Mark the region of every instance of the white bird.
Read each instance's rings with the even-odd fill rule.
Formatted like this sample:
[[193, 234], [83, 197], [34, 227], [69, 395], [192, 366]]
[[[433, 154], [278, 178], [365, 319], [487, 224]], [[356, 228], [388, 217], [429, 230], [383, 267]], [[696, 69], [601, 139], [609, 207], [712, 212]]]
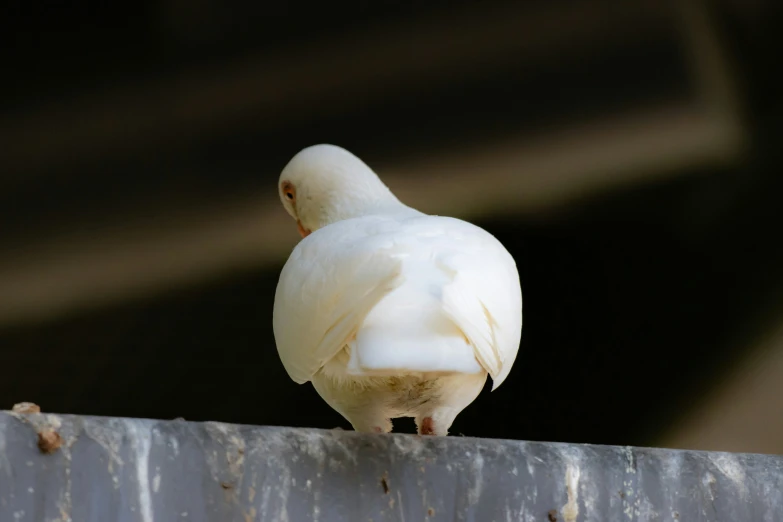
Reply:
[[366, 164], [345, 149], [330, 145], [317, 145], [304, 149], [291, 159], [280, 175], [278, 189], [285, 210], [295, 219], [303, 240], [294, 248], [281, 273], [275, 296], [273, 327], [279, 356], [290, 377], [297, 383], [312, 382], [319, 395], [358, 431], [387, 433], [392, 430], [391, 418], [414, 417], [420, 434], [446, 435], [456, 416], [478, 396], [489, 374], [493, 378], [493, 391], [506, 379], [518, 352], [522, 325], [522, 300], [519, 275], [513, 258], [496, 238], [479, 227], [455, 218], [426, 215], [401, 203]]

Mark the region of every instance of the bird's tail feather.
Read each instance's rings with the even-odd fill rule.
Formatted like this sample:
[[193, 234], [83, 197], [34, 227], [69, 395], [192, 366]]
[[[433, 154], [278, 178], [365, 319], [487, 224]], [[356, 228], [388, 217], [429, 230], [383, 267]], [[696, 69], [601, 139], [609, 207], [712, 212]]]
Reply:
[[347, 369], [348, 373], [362, 375], [380, 375], [410, 372], [423, 373], [437, 372], [458, 373], [479, 373], [482, 369], [475, 357], [473, 348], [463, 337], [438, 335], [408, 335], [383, 328], [365, 328], [360, 330], [354, 340], [349, 344], [350, 358]]

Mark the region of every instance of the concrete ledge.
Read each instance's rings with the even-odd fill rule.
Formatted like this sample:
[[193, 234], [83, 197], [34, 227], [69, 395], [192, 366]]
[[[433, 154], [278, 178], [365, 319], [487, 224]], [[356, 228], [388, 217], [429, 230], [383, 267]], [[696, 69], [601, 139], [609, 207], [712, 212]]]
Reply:
[[410, 435], [367, 435], [350, 432], [201, 423], [0, 412], [0, 522], [262, 521], [524, 521], [717, 521], [738, 522], [783, 520], [783, 457], [463, 438], [422, 438]]

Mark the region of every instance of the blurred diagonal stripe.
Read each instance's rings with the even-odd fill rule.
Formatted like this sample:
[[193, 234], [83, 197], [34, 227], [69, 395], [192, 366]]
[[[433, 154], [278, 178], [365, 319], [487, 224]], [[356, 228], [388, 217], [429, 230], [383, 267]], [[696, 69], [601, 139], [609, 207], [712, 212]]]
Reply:
[[54, 165], [58, 168], [117, 154], [128, 154], [156, 143], [191, 140], [195, 135], [215, 133], [249, 119], [262, 117], [269, 128], [311, 118], [315, 114], [337, 114], [358, 96], [366, 100], [388, 94], [391, 81], [395, 94], [431, 83], [445, 84], [469, 71], [475, 76], [526, 55], [545, 56], [563, 48], [587, 47], [613, 37], [618, 39], [629, 26], [671, 25], [671, 6], [648, 0], [620, 4], [601, 0], [530, 9], [520, 2], [486, 9], [479, 3], [468, 9], [456, 9], [451, 17], [418, 21], [407, 25], [365, 28], [313, 48], [295, 48], [245, 59], [241, 63], [192, 71], [138, 85], [117, 87], [110, 93], [63, 101], [0, 119], [0, 163], [5, 168], [0, 183], [6, 183], [19, 176], [29, 176]]
[[[700, 2], [695, 0], [678, 4], [685, 52], [691, 56], [694, 74], [702, 89], [696, 98], [677, 104], [641, 108], [623, 115], [607, 116], [592, 124], [572, 125], [556, 134], [511, 136], [481, 148], [461, 149], [415, 161], [372, 165], [401, 199], [423, 211], [472, 219], [503, 213], [540, 213], [611, 187], [677, 173], [690, 167], [737, 162], [745, 151], [747, 138], [737, 101], [738, 96], [717, 38]], [[0, 262], [0, 325], [41, 320], [124, 299], [149, 294], [238, 270], [281, 265], [297, 237], [274, 194], [238, 195], [227, 204], [192, 208], [189, 216], [143, 228], [129, 224], [87, 237], [67, 237], [19, 248], [16, 254]], [[215, 117], [241, 111], [242, 104], [198, 111], [200, 96], [240, 99], [262, 85], [268, 74], [257, 73], [258, 84], [245, 84], [232, 75], [197, 88], [170, 125], [205, 125]], [[74, 130], [94, 148], [93, 138], [102, 136], [101, 125], [93, 125], [105, 117], [99, 110], [84, 121], [94, 121]], [[136, 130], [146, 130], [139, 139], [157, 139], [153, 128], [146, 129], [160, 104], [174, 101], [165, 97], [150, 105], [152, 112], [138, 115]], [[546, 41], [563, 40], [575, 46], [574, 39], [548, 36], [553, 26], [533, 17], [523, 23]], [[449, 46], [434, 46], [446, 54], [404, 66], [423, 68], [434, 59], [458, 68], [463, 57], [458, 54], [447, 60]], [[21, 161], [32, 142], [29, 135], [4, 148]], [[506, 31], [519, 30], [509, 13], [493, 12], [495, 19]], [[66, 137], [68, 129], [43, 125], [42, 143], [53, 136]], [[407, 43], [444, 38], [444, 32], [423, 31]], [[296, 65], [287, 65], [289, 79], [295, 83], [306, 78]], [[346, 57], [332, 57], [347, 75], [352, 66]], [[374, 81], [385, 82], [391, 70], [381, 66]], [[478, 25], [466, 18], [456, 25], [458, 32]], [[596, 18], [581, 9], [564, 18]], [[109, 147], [111, 140], [123, 141], [121, 135], [108, 133], [103, 144]], [[137, 106], [129, 102], [126, 116], [135, 119]], [[336, 93], [343, 89], [345, 78], [329, 86]], [[372, 58], [354, 44], [358, 53], [344, 56]], [[393, 54], [382, 36], [375, 35], [382, 48]], [[58, 161], [56, 145], [49, 160]], [[474, 49], [473, 59], [485, 59]], [[1, 140], [11, 130], [0, 130]], [[69, 149], [68, 138], [59, 144]], [[325, 51], [324, 60], [336, 50]], [[554, 19], [563, 20], [562, 11]]]
[[[405, 202], [426, 212], [474, 218], [501, 213], [541, 212], [605, 188], [675, 173], [681, 167], [736, 161], [742, 152], [742, 130], [722, 120], [702, 115], [688, 108], [660, 108], [613, 122], [571, 129], [567, 134], [534, 140], [524, 136], [483, 150], [455, 154], [407, 165], [373, 165], [394, 192]], [[40, 248], [32, 248], [0, 264], [0, 325], [24, 321], [33, 321], [162, 290], [235, 270], [281, 265], [297, 238], [292, 222], [280, 207], [275, 193], [240, 198], [226, 207], [193, 209], [193, 217], [143, 230], [122, 229], [79, 241], [64, 238]]]
[[728, 451], [732, 452], [751, 451], [758, 453], [783, 454], [783, 362], [783, 323], [779, 322], [776, 328], [759, 343], [749, 350], [750, 354], [728, 376], [712, 387], [709, 394], [705, 397], [661, 438], [658, 444], [664, 447], [688, 449], [695, 448], [706, 451]]

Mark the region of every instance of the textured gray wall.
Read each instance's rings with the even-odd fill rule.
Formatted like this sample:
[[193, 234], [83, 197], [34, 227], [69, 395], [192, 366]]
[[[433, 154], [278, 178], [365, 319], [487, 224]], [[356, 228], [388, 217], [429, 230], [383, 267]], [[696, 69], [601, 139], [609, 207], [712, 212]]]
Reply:
[[[303, 521], [520, 521], [524, 522], [569, 521], [783, 521], [783, 457], [461, 438], [422, 438], [411, 435], [370, 435], [347, 432], [168, 421], [159, 421], [38, 414], [26, 415], [0, 412], [0, 522], [46, 522]], [[44, 433], [56, 448], [39, 448], [39, 433]]]

